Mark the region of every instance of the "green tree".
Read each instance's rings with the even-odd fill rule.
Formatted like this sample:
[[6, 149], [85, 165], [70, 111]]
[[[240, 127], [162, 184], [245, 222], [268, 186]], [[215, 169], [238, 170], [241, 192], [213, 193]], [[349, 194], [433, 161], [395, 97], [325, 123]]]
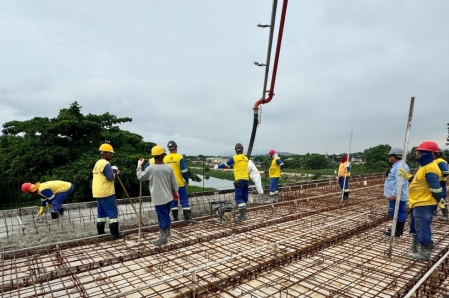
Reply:
[[[11, 187], [11, 183], [15, 182], [13, 189], [17, 198], [18, 185], [25, 181], [38, 182], [43, 182], [49, 179], [58, 179], [72, 182], [75, 186], [75, 196], [81, 197], [86, 196], [91, 200], [91, 172], [94, 165], [99, 156], [98, 148], [102, 140], [109, 140], [113, 146], [116, 153], [111, 163], [118, 166], [121, 172], [120, 176], [129, 192], [138, 192], [139, 184], [135, 176], [136, 161], [143, 156], [154, 143], [144, 142], [141, 136], [130, 132], [121, 130], [118, 125], [122, 123], [131, 122], [131, 117], [119, 118], [108, 113], [100, 115], [82, 115], [79, 103], [73, 102], [68, 109], [61, 109], [58, 115], [54, 118], [38, 117], [24, 121], [11, 121], [3, 124], [3, 134], [0, 138], [0, 166], [3, 171], [2, 179], [9, 184], [0, 185], [1, 196], [0, 203], [3, 203], [3, 194], [8, 192]], [[119, 186], [118, 193], [121, 191]]]
[[386, 144], [384, 145], [378, 145], [378, 146], [367, 149], [364, 151], [364, 155], [366, 159], [366, 164], [365, 164], [367, 169], [373, 172], [383, 172], [389, 166], [388, 163], [388, 152], [390, 151], [391, 147], [392, 146]]
[[322, 169], [327, 167], [328, 166], [328, 162], [327, 158], [323, 155], [319, 154], [311, 154], [305, 161], [305, 168], [314, 170], [318, 169]]

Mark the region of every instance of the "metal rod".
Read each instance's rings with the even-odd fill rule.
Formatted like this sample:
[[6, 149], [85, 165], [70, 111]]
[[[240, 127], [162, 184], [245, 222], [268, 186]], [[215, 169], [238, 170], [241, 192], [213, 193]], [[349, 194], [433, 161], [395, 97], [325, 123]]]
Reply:
[[133, 209], [141, 224], [143, 226], [142, 220], [141, 219], [129, 195], [124, 186], [124, 185], [121, 180], [120, 176], [117, 174], [116, 176], [120, 184], [128, 199]]
[[[388, 257], [391, 258], [396, 228], [398, 212], [401, 197], [403, 177], [401, 174], [399, 177], [398, 189], [397, 190], [395, 206], [392, 226], [391, 229], [391, 234], [390, 238], [389, 243]], [[414, 104], [415, 97], [411, 97], [408, 119], [407, 120], [407, 124], [402, 157], [401, 167], [403, 170], [406, 162], [407, 150], [409, 141], [409, 137], [411, 128], [413, 114]]]
[[[345, 170], [343, 184], [341, 197], [341, 201], [343, 201], [345, 188], [346, 180], [347, 166], [345, 166]], [[350, 154], [352, 139], [353, 134], [353, 130], [351, 130], [350, 140], [348, 152], [348, 163], [350, 160]], [[349, 191], [349, 187], [348, 185], [348, 189]]]
[[142, 220], [141, 222], [142, 214], [142, 180], [140, 180], [139, 197], [139, 217], [138, 228], [139, 226], [138, 233], [138, 242], [140, 245], [141, 241], [141, 236]]

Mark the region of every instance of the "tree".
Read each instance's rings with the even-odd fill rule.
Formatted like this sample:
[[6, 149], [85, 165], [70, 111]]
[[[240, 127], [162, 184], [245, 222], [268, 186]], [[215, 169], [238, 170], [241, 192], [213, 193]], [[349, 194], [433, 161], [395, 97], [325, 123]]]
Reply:
[[318, 169], [322, 169], [327, 167], [328, 165], [328, 161], [324, 155], [318, 154], [312, 154], [306, 159], [305, 163], [305, 167], [308, 169], [313, 169], [311, 170]]
[[[3, 193], [9, 193], [11, 188], [17, 193], [17, 186], [26, 181], [33, 182], [58, 179], [72, 182], [75, 186], [75, 196], [80, 197], [84, 196], [91, 200], [91, 189], [92, 169], [99, 156], [98, 147], [103, 140], [109, 140], [113, 146], [116, 153], [111, 163], [120, 167], [122, 180], [129, 192], [138, 192], [139, 183], [135, 176], [136, 161], [147, 154], [148, 150], [154, 143], [144, 142], [142, 136], [126, 131], [121, 130], [118, 125], [122, 123], [131, 122], [131, 117], [119, 118], [109, 113], [98, 115], [89, 114], [84, 116], [78, 103], [74, 102], [66, 109], [61, 109], [58, 115], [54, 118], [38, 117], [24, 121], [11, 121], [3, 124], [2, 136], [0, 136], [0, 166], [3, 171], [2, 180], [8, 183], [0, 185], [1, 194], [0, 203], [3, 203]], [[121, 189], [117, 189], [118, 194]]]
[[367, 149], [364, 151], [364, 155], [366, 159], [366, 168], [372, 171], [377, 172], [383, 172], [387, 167], [388, 169], [388, 159], [387, 157], [389, 152], [392, 146], [384, 144], [386, 145], [378, 145], [378, 146]]

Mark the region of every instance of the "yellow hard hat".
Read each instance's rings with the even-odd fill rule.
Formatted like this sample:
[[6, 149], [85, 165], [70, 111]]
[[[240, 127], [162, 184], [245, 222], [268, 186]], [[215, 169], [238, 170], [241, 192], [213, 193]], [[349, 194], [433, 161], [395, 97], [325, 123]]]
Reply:
[[110, 144], [106, 143], [102, 144], [101, 145], [99, 148], [99, 151], [101, 151], [115, 153], [112, 146]]
[[151, 153], [154, 156], [159, 156], [166, 153], [164, 148], [161, 146], [157, 145], [152, 148]]

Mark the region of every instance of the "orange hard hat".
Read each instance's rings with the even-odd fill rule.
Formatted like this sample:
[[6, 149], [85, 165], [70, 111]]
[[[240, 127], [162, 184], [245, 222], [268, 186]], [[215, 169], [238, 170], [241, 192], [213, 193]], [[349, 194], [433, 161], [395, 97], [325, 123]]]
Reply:
[[439, 149], [438, 146], [435, 142], [431, 141], [424, 141], [424, 142], [420, 144], [418, 148], [415, 150], [421, 151], [425, 151], [438, 152]]
[[24, 193], [28, 194], [30, 189], [32, 185], [32, 183], [26, 182], [28, 183], [23, 183], [21, 189]]

